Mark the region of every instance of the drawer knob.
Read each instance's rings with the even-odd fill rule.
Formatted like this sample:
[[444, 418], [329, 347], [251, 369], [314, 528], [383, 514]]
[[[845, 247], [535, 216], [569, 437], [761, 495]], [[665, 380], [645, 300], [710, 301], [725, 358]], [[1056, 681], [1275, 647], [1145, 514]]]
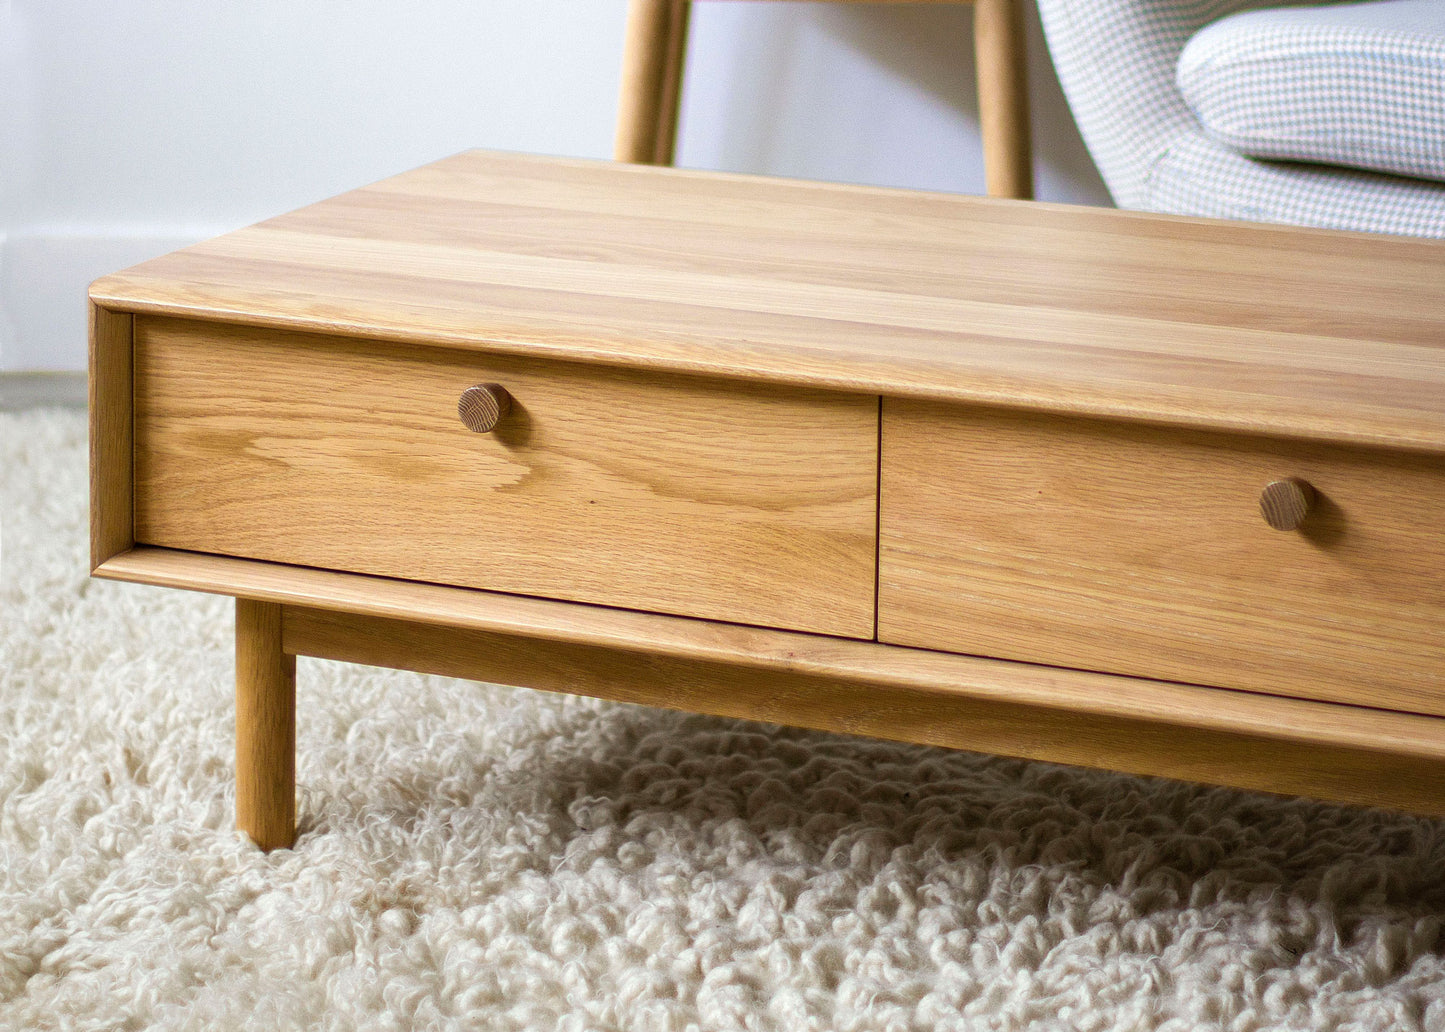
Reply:
[[1296, 478], [1286, 478], [1269, 483], [1264, 489], [1260, 497], [1260, 510], [1267, 523], [1274, 529], [1288, 531], [1297, 529], [1306, 517], [1315, 500], [1315, 491], [1306, 481]]
[[489, 433], [511, 409], [511, 395], [498, 383], [485, 383], [470, 387], [461, 394], [458, 404], [458, 413], [462, 422], [471, 430], [478, 433]]

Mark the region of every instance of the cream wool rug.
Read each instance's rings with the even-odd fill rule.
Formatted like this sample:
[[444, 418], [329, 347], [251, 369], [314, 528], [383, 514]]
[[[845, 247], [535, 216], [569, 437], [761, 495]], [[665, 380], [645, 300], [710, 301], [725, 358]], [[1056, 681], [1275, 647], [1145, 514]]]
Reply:
[[84, 422], [76, 411], [0, 415], [3, 617], [0, 651], [0, 1028], [211, 1029], [846, 1030], [1445, 1029], [1445, 825], [1412, 817], [765, 726], [302, 659], [298, 693], [302, 833], [295, 850], [263, 856], [232, 831], [232, 616], [228, 600], [87, 579]]

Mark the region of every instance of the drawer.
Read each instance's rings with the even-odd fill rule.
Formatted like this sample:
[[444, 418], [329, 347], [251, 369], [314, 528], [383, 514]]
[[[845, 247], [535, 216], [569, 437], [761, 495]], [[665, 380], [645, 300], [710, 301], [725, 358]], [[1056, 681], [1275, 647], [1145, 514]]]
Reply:
[[[138, 316], [135, 329], [135, 538], [139, 543], [302, 565], [845, 636], [874, 636], [878, 398], [411, 345]], [[458, 419], [458, 399], [471, 385], [501, 383], [512, 398], [511, 410], [490, 433], [473, 432]]]
[[[1445, 715], [1445, 469], [1440, 458], [1249, 437], [888, 400], [884, 401], [881, 462], [879, 638], [892, 643], [1141, 676]], [[1275, 530], [1261, 517], [1261, 489], [1282, 478], [1301, 478], [1315, 490], [1313, 505], [1296, 531]]]

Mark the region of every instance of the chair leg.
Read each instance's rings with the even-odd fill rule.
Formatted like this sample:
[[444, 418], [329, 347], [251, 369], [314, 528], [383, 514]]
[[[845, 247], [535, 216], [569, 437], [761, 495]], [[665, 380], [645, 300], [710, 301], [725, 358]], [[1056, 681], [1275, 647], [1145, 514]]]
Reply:
[[673, 158], [690, 8], [689, 0], [630, 0], [624, 48], [621, 89], [614, 155], [617, 161], [645, 164], [671, 165]]
[[1031, 199], [1033, 194], [1024, 20], [1021, 0], [976, 0], [974, 19], [980, 117], [986, 172], [987, 191], [990, 196]]
[[282, 652], [281, 605], [238, 598], [236, 602], [236, 737], [237, 827], [247, 833], [264, 851], [293, 846], [295, 836], [295, 657]]

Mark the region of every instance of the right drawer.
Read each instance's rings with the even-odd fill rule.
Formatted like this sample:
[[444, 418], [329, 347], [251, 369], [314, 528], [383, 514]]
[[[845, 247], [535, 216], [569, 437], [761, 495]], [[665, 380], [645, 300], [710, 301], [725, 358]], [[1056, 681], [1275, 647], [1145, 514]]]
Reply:
[[[1302, 697], [1445, 715], [1445, 463], [1433, 456], [889, 399], [883, 405], [880, 498], [879, 640], [897, 644]], [[1261, 493], [1270, 483], [1294, 478], [1314, 488], [1312, 504], [1296, 530], [1274, 530], [1261, 515]]]

